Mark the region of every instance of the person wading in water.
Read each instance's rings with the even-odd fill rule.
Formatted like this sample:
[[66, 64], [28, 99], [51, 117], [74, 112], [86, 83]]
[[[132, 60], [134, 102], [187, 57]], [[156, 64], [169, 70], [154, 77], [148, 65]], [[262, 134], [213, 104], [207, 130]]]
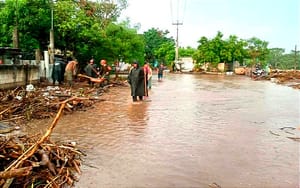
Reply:
[[135, 61], [133, 63], [133, 68], [131, 69], [129, 74], [127, 80], [131, 87], [131, 95], [134, 103], [135, 102], [137, 101], [137, 98], [139, 98], [139, 100], [143, 100], [143, 96], [145, 96], [145, 89], [144, 72], [143, 68], [140, 68], [138, 63], [139, 62]]

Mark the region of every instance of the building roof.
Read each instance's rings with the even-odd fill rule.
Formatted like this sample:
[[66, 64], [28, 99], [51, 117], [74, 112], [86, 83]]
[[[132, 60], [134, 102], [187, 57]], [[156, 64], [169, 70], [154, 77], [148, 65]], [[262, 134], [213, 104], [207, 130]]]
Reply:
[[5, 47], [0, 47], [0, 55], [8, 54], [15, 55], [20, 55], [21, 53], [21, 49], [17, 48]]

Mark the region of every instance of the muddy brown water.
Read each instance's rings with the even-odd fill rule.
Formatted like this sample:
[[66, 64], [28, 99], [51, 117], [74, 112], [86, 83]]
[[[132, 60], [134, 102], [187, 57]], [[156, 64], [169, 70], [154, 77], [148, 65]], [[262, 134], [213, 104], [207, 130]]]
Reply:
[[[300, 113], [299, 109], [300, 91], [266, 81], [252, 81], [249, 77], [237, 76], [209, 75], [167, 74], [162, 83], [157, 81], [157, 77], [153, 77], [153, 85], [148, 102], [131, 103], [129, 87], [110, 88], [108, 100], [97, 103], [93, 109], [83, 112], [76, 112], [70, 116], [62, 116], [51, 137], [64, 141], [75, 141], [78, 145], [87, 155], [83, 159], [82, 174], [76, 188], [113, 188], [150, 187], [154, 188], [163, 187], [208, 187], [212, 182], [224, 188], [273, 188], [277, 187], [288, 188], [299, 187], [299, 142], [288, 138], [288, 135], [296, 137], [299, 131], [292, 129], [288, 134], [279, 128], [297, 128], [300, 124]], [[40, 124], [49, 124], [52, 120], [44, 120], [44, 123], [34, 123], [29, 127], [33, 129], [44, 127]]]

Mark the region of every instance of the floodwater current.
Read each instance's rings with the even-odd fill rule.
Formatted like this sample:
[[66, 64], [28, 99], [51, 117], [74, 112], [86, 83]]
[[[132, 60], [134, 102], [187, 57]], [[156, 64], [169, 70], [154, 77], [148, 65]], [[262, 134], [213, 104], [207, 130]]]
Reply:
[[287, 137], [297, 137], [300, 130], [294, 129], [300, 126], [300, 91], [289, 87], [275, 84], [268, 81], [253, 81], [249, 77], [239, 76], [213, 75], [173, 74], [168, 73], [162, 82], [157, 82], [157, 76], [153, 77], [153, 85], [147, 101], [134, 103], [131, 100], [129, 87], [113, 87], [109, 89], [109, 100], [97, 103], [94, 108], [84, 112], [76, 112], [72, 115], [63, 116], [54, 131], [52, 137], [67, 141], [75, 141], [78, 145], [87, 155], [83, 158], [82, 175], [74, 187], [81, 188], [130, 188], [134, 187], [157, 188], [177, 187], [182, 188], [192, 187], [203, 188], [217, 186], [224, 188], [292, 188], [299, 187], [299, 169], [300, 165], [299, 152], [299, 141]]

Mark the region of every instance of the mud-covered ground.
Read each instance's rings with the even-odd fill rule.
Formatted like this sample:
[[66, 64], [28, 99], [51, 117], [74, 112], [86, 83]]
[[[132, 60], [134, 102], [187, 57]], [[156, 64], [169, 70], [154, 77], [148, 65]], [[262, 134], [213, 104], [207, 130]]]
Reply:
[[274, 70], [268, 75], [254, 77], [254, 80], [269, 80], [278, 84], [284, 85], [295, 88], [296, 89], [300, 89], [300, 71], [288, 70], [283, 71], [281, 70]]

